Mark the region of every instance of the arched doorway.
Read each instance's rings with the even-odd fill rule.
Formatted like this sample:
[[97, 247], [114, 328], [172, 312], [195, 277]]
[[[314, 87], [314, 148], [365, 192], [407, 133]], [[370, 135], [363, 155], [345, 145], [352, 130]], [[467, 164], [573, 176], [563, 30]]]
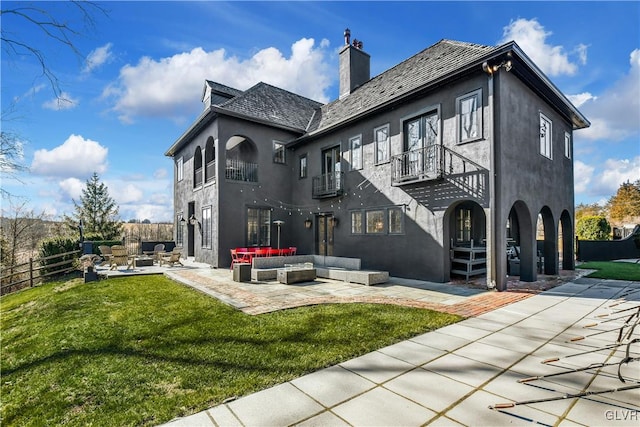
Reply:
[[237, 135], [230, 137], [225, 146], [226, 151], [225, 178], [229, 180], [251, 182], [257, 182], [258, 178], [258, 164], [257, 166], [258, 152], [255, 143], [244, 136]]
[[564, 210], [560, 217], [560, 224], [559, 241], [558, 246], [561, 250], [562, 270], [575, 270], [575, 261], [573, 221], [568, 211]]
[[545, 206], [539, 211], [536, 242], [536, 259], [538, 271], [548, 275], [554, 275], [558, 273], [558, 267], [557, 234], [556, 223], [549, 207]]
[[449, 273], [449, 278], [458, 277], [464, 277], [467, 281], [471, 277], [485, 275], [487, 270], [486, 235], [486, 217], [484, 209], [475, 201], [463, 201], [450, 205], [444, 216], [445, 225], [443, 235], [446, 245], [450, 246], [445, 262], [445, 271]]
[[512, 276], [520, 276], [520, 280], [525, 281], [534, 281], [537, 279], [536, 262], [536, 242], [535, 238], [536, 234], [528, 206], [522, 201], [516, 201], [511, 208], [506, 225], [506, 230], [508, 253], [508, 274]]

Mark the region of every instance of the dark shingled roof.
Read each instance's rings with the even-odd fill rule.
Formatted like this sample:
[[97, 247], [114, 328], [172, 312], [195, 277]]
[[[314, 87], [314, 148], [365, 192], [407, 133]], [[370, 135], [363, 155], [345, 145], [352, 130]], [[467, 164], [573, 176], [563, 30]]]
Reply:
[[226, 94], [228, 98], [235, 97], [241, 95], [243, 91], [221, 84], [210, 80], [205, 80], [206, 85], [210, 87], [212, 92], [217, 93]]
[[302, 132], [306, 130], [316, 110], [320, 108], [323, 104], [285, 90], [261, 82], [219, 106], [220, 109], [290, 128], [296, 129]]
[[315, 115], [311, 124], [308, 129], [309, 133], [316, 133], [401, 96], [447, 76], [461, 68], [485, 56], [499, 48], [495, 47], [448, 40], [442, 40], [368, 81], [344, 98], [332, 102], [323, 106], [319, 112]]

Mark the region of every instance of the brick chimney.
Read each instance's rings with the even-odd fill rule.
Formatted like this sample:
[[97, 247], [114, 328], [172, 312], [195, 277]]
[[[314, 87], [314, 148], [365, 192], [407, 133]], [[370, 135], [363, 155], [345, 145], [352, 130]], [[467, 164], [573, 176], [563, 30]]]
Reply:
[[362, 51], [363, 43], [355, 39], [351, 42], [349, 29], [345, 29], [344, 34], [345, 44], [339, 54], [339, 63], [340, 87], [339, 98], [341, 99], [347, 96], [351, 93], [358, 87], [370, 80], [370, 55]]

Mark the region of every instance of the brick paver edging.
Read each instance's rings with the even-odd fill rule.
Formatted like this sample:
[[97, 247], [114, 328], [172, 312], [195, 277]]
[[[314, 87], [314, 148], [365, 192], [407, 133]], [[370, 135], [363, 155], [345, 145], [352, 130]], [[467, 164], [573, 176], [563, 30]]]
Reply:
[[[235, 306], [246, 314], [255, 315], [281, 310], [312, 305], [339, 303], [362, 303], [391, 304], [409, 307], [431, 309], [436, 311], [459, 315], [463, 317], [474, 317], [527, 298], [532, 297], [536, 293], [513, 291], [501, 292], [491, 291], [478, 295], [469, 297], [462, 302], [449, 305], [403, 298], [384, 296], [338, 296], [304, 297], [295, 300], [281, 301], [272, 300], [235, 287], [229, 284], [211, 279], [192, 271], [185, 270], [174, 273], [175, 278], [183, 283], [191, 286], [196, 283], [201, 287], [211, 290], [213, 295], [220, 294], [229, 298], [218, 298], [224, 302]], [[236, 303], [230, 302], [229, 299]]]

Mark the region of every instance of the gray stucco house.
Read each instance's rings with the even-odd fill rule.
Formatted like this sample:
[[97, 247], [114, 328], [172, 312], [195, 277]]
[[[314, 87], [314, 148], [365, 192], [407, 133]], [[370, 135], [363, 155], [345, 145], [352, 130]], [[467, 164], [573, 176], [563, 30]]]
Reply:
[[[547, 275], [574, 268], [574, 233], [573, 130], [590, 126], [587, 120], [524, 53], [515, 42], [492, 47], [444, 39], [377, 76], [370, 78], [370, 57], [345, 30], [345, 43], [340, 52], [340, 98], [325, 105], [262, 82], [244, 91], [206, 80], [203, 93], [204, 112], [165, 153], [175, 161], [174, 193], [176, 244], [185, 248], [185, 254], [215, 267], [229, 267], [231, 248], [252, 246], [297, 247], [298, 253], [358, 257], [364, 268], [388, 271], [395, 276], [445, 282], [459, 275], [465, 277], [486, 275], [488, 286], [505, 289], [509, 268], [516, 269], [507, 259], [508, 247], [516, 247], [519, 262], [517, 274], [525, 281], [535, 281], [540, 267]], [[536, 241], [536, 227], [540, 217], [544, 228], [544, 240]], [[273, 221], [285, 221], [278, 228]]]

